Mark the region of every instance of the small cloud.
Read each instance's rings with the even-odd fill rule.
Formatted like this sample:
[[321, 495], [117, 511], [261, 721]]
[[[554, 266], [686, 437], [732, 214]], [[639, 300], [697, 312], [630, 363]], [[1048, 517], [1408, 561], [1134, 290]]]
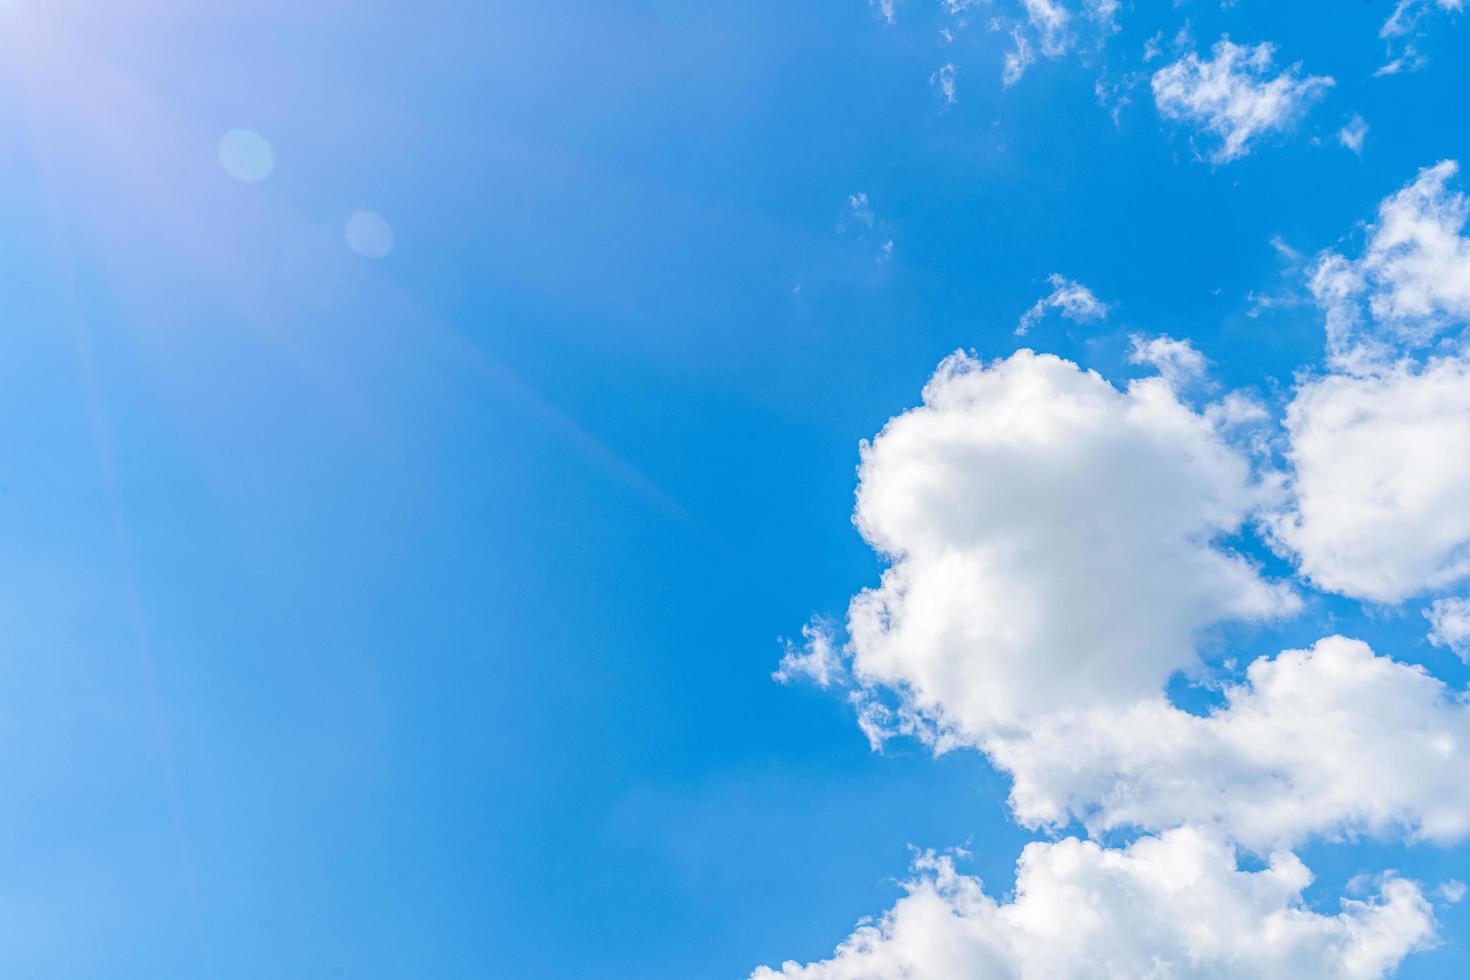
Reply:
[[1179, 389], [1191, 385], [1204, 377], [1207, 367], [1206, 358], [1194, 348], [1188, 339], [1177, 340], [1166, 335], [1146, 339], [1141, 335], [1135, 334], [1130, 337], [1131, 349], [1128, 359], [1130, 363], [1151, 365], [1172, 388]]
[[896, 10], [897, 0], [869, 0], [870, 7], [876, 10], [885, 23], [892, 26], [896, 21]]
[[873, 228], [875, 220], [874, 215], [869, 205], [867, 192], [859, 192], [848, 196], [849, 208], [849, 213], [843, 222], [839, 222], [838, 231], [842, 232], [846, 230], [846, 219], [861, 223], [869, 229]]
[[1388, 40], [1409, 35], [1418, 32], [1423, 19], [1432, 12], [1432, 8], [1436, 6], [1449, 13], [1463, 10], [1464, 0], [1399, 0], [1390, 16], [1381, 27], [1379, 34], [1380, 38]]
[[1146, 41], [1143, 50], [1143, 61], [1146, 63], [1155, 59], [1162, 55], [1162, 49], [1164, 38], [1162, 29]]
[[1386, 63], [1374, 72], [1374, 77], [1382, 77], [1417, 71], [1425, 66], [1428, 62], [1427, 57], [1421, 54], [1412, 42], [1405, 45], [1403, 52]]
[[1360, 114], [1354, 114], [1347, 124], [1339, 131], [1338, 138], [1341, 145], [1360, 156], [1369, 127]]
[[1210, 60], [1191, 52], [1153, 75], [1152, 86], [1158, 111], [1166, 119], [1189, 122], [1220, 138], [1222, 145], [1210, 156], [1214, 163], [1225, 163], [1247, 155], [1252, 141], [1266, 132], [1285, 129], [1335, 83], [1327, 76], [1302, 76], [1300, 62], [1272, 75], [1274, 46], [1264, 43], [1252, 47], [1233, 44], [1227, 36], [1215, 44]]
[[1385, 41], [1389, 60], [1373, 74], [1378, 77], [1416, 71], [1428, 64], [1428, 58], [1419, 51], [1416, 42], [1428, 33], [1423, 23], [1436, 7], [1445, 12], [1457, 12], [1463, 9], [1465, 0], [1400, 0], [1381, 28], [1378, 36]]
[[843, 681], [847, 675], [831, 624], [822, 620], [814, 620], [802, 627], [802, 640], [800, 644], [785, 640], [785, 652], [772, 678], [783, 685], [803, 680], [809, 681], [824, 689]]
[[1116, 19], [1121, 5], [1120, 0], [1086, 0], [1085, 4], [1088, 17], [1106, 34], [1117, 33], [1120, 29]]
[[1290, 263], [1300, 262], [1302, 258], [1302, 253], [1291, 246], [1277, 233], [1270, 240], [1270, 245], [1283, 259]]
[[1435, 646], [1449, 649], [1470, 664], [1470, 598], [1446, 598], [1434, 601], [1424, 614], [1431, 624], [1431, 629], [1428, 635], [1430, 642]]
[[1003, 85], [1008, 87], [1019, 81], [1029, 66], [1034, 63], [1035, 57], [1030, 43], [1027, 38], [1018, 31], [1012, 31], [1015, 48], [1004, 55], [1002, 77]]
[[957, 67], [949, 62], [930, 75], [930, 85], [936, 87], [947, 105], [957, 102], [956, 87]]
[[1116, 81], [1109, 80], [1106, 73], [1095, 81], [1094, 94], [1099, 105], [1108, 111], [1115, 126], [1120, 125], [1122, 114], [1125, 108], [1133, 104], [1132, 93], [1136, 88], [1143, 74], [1136, 72], [1123, 73]]
[[1466, 896], [1467, 888], [1465, 884], [1457, 880], [1451, 879], [1439, 887], [1439, 894], [1444, 901], [1450, 904], [1456, 904]]
[[1085, 286], [1075, 281], [1069, 280], [1054, 272], [1047, 279], [1053, 290], [1046, 296], [1040, 299], [1022, 315], [1014, 332], [1016, 336], [1024, 336], [1053, 309], [1064, 317], [1077, 322], [1084, 322], [1103, 319], [1108, 314], [1110, 307], [1101, 301]]
[[[873, 211], [867, 192], [858, 192], [848, 196], [848, 209], [837, 223], [836, 230], [838, 234], [845, 234], [851, 231], [855, 232], [857, 241], [865, 243], [871, 242], [874, 235], [890, 236], [892, 229], [886, 221], [879, 220]], [[894, 240], [890, 237], [884, 237], [878, 245], [877, 262], [882, 263], [891, 259], [894, 251]]]

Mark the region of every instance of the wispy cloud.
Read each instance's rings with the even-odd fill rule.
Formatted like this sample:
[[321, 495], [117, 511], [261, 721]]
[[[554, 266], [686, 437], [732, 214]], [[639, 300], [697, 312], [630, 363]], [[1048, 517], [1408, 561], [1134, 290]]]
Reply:
[[1329, 76], [1303, 76], [1299, 63], [1273, 75], [1273, 46], [1267, 43], [1243, 47], [1223, 38], [1213, 46], [1213, 58], [1203, 59], [1193, 52], [1155, 73], [1152, 84], [1156, 105], [1163, 118], [1191, 123], [1222, 140], [1220, 145], [1211, 155], [1211, 160], [1221, 164], [1247, 155], [1252, 142], [1266, 132], [1285, 130], [1335, 83]]
[[1024, 336], [1050, 312], [1054, 311], [1066, 318], [1078, 322], [1101, 320], [1109, 313], [1109, 306], [1098, 299], [1090, 288], [1053, 272], [1047, 279], [1053, 290], [1023, 313], [1014, 332], [1016, 336]]
[[1337, 135], [1341, 145], [1355, 153], [1361, 155], [1369, 128], [1362, 116], [1355, 114], [1342, 128]]
[[946, 105], [954, 104], [957, 100], [956, 85], [957, 67], [949, 62], [937, 70], [930, 77], [930, 85], [936, 88]]

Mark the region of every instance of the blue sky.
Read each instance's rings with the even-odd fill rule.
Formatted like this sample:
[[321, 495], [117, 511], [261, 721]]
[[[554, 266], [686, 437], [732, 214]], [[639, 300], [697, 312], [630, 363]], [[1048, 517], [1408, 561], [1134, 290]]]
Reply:
[[[0, 624], [0, 974], [30, 977], [743, 977], [762, 964], [825, 960], [860, 920], [893, 906], [915, 848], [968, 848], [962, 868], [1003, 898], [1025, 842], [1085, 831], [1020, 827], [1005, 802], [1011, 781], [972, 746], [936, 758], [919, 737], [871, 750], [845, 692], [771, 680], [784, 646], [815, 615], [836, 621], [884, 566], [852, 524], [860, 442], [915, 405], [939, 361], [959, 348], [990, 361], [1029, 344], [1123, 384], [1153, 371], [1128, 359], [1132, 334], [1186, 337], [1210, 360], [1216, 391], [1251, 390], [1279, 420], [1300, 370], [1324, 371], [1324, 310], [1307, 288], [1314, 256], [1359, 253], [1380, 203], [1439, 160], [1470, 160], [1465, 15], [1428, 6], [1408, 39], [1379, 37], [1393, 4], [1140, 2], [1007, 86], [1001, 74], [1021, 5], [997, 0], [959, 18], [932, 0], [905, 0], [886, 18], [862, 0], [802, 4], [250, 2], [9, 3], [0, 8], [4, 312], [0, 428]], [[1275, 46], [1274, 68], [1335, 81], [1237, 159], [1213, 161], [1219, 138], [1159, 111], [1148, 78], [1222, 38]], [[1362, 601], [1297, 576], [1300, 614], [1210, 631], [1199, 656], [1243, 663], [1340, 631], [1463, 690], [1470, 667], [1426, 638], [1427, 589], [1393, 602]], [[1425, 885], [1470, 877], [1466, 846], [1383, 835], [1344, 845], [1319, 834], [1295, 848], [1317, 877], [1303, 900], [1330, 915], [1353, 877], [1395, 869]], [[1404, 959], [1401, 977], [1463, 976], [1470, 926], [1465, 904], [1436, 903], [1439, 946]], [[1046, 313], [1021, 341], [1014, 330], [1057, 273], [1085, 286], [1110, 312], [1094, 321]], [[221, 138], [242, 129], [270, 146], [263, 179], [243, 181], [221, 162]], [[1292, 580], [1296, 563], [1247, 528], [1235, 545], [1273, 579]], [[1170, 690], [1200, 711], [1215, 696], [1175, 677]], [[1356, 114], [1369, 126], [1359, 153], [1338, 138]], [[1374, 76], [1412, 42], [1418, 68]]]

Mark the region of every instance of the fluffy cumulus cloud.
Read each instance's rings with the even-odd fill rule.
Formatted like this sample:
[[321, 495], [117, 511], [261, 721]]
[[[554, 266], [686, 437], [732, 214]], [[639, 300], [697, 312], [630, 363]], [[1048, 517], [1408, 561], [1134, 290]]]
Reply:
[[1425, 613], [1431, 624], [1429, 638], [1434, 645], [1449, 648], [1466, 661], [1470, 663], [1470, 598], [1446, 598], [1434, 601]]
[[1463, 234], [1470, 206], [1464, 193], [1450, 189], [1459, 169], [1455, 161], [1444, 161], [1422, 170], [1410, 184], [1381, 202], [1376, 223], [1369, 227], [1361, 255], [1355, 259], [1333, 251], [1319, 256], [1311, 277], [1312, 292], [1325, 312], [1330, 360], [1338, 370], [1363, 372], [1393, 360], [1406, 350], [1425, 345], [1450, 328], [1470, 321], [1470, 240]]
[[902, 692], [904, 717], [926, 719], [945, 738], [973, 741], [1026, 725], [1053, 711], [1132, 702], [1155, 694], [1173, 671], [1193, 665], [1197, 634], [1222, 620], [1263, 620], [1295, 609], [1291, 591], [1264, 579], [1252, 563], [1222, 545], [1262, 500], [1247, 459], [1221, 436], [1208, 418], [1183, 404], [1168, 383], [1156, 377], [1134, 381], [1125, 391], [1068, 361], [1024, 350], [990, 365], [959, 353], [944, 362], [924, 390], [924, 405], [893, 419], [862, 453], [856, 521], [868, 542], [893, 560], [878, 587], [863, 592], [850, 604], [848, 628], [853, 672], [860, 684]]
[[1052, 718], [1015, 736], [990, 740], [985, 747], [995, 761], [1015, 776], [1011, 802], [1017, 817], [1025, 824], [1064, 826], [1076, 818], [1095, 833], [1118, 828], [1153, 830], [1183, 826], [1209, 827], [1222, 838], [1262, 854], [1319, 836], [1337, 838], [1395, 833], [1450, 845], [1470, 833], [1470, 787], [1463, 775], [1470, 766], [1470, 708], [1465, 697], [1419, 668], [1376, 655], [1360, 641], [1330, 636], [1308, 650], [1290, 651], [1252, 663], [1244, 683], [1227, 688], [1225, 703], [1204, 717], [1183, 712], [1160, 695], [1121, 709], [1106, 706]]
[[1074, 839], [1028, 845], [1018, 862], [1015, 898], [1003, 904], [988, 896], [977, 879], [959, 874], [949, 859], [927, 855], [920, 860], [904, 897], [876, 923], [862, 926], [826, 962], [757, 969], [751, 979], [856, 980], [1008, 980], [1198, 977], [1245, 980], [1382, 977], [1410, 952], [1430, 941], [1435, 926], [1430, 905], [1416, 885], [1390, 876], [1369, 900], [1345, 900], [1334, 914], [1305, 908], [1301, 895], [1313, 876], [1291, 853], [1276, 854], [1262, 871], [1240, 871], [1230, 846], [1199, 830], [1181, 829], [1116, 850]]
[[1444, 356], [1419, 366], [1405, 361], [1374, 375], [1331, 374], [1305, 382], [1297, 392], [1286, 416], [1294, 507], [1275, 521], [1276, 538], [1299, 556], [1302, 572], [1323, 589], [1381, 602], [1396, 602], [1422, 592], [1445, 588], [1470, 574], [1470, 360]]
[[1066, 318], [1078, 322], [1096, 321], [1105, 318], [1109, 311], [1109, 306], [1098, 299], [1090, 289], [1082, 284], [1054, 273], [1047, 278], [1052, 291], [1034, 303], [1019, 319], [1015, 332], [1016, 336], [1024, 336], [1050, 312], [1054, 311]]
[[1303, 75], [1299, 64], [1273, 75], [1273, 46], [1265, 43], [1254, 46], [1241, 46], [1224, 37], [1214, 45], [1212, 58], [1204, 59], [1192, 52], [1156, 72], [1151, 83], [1157, 107], [1163, 118], [1190, 123], [1219, 138], [1221, 144], [1210, 156], [1215, 163], [1227, 162], [1248, 154], [1252, 142], [1266, 133], [1287, 128], [1334, 83], [1330, 77]]

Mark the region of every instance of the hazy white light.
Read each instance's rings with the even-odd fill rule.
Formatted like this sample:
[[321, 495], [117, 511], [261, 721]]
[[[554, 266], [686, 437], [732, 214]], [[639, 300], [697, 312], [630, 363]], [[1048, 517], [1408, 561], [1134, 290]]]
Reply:
[[345, 237], [350, 248], [359, 255], [371, 258], [382, 258], [390, 253], [394, 244], [393, 232], [390, 224], [377, 212], [369, 210], [359, 210], [350, 215], [345, 225]]
[[231, 129], [222, 136], [219, 143], [219, 159], [226, 172], [237, 179], [250, 183], [256, 183], [266, 179], [272, 171], [275, 161], [272, 146], [260, 133], [250, 129]]

